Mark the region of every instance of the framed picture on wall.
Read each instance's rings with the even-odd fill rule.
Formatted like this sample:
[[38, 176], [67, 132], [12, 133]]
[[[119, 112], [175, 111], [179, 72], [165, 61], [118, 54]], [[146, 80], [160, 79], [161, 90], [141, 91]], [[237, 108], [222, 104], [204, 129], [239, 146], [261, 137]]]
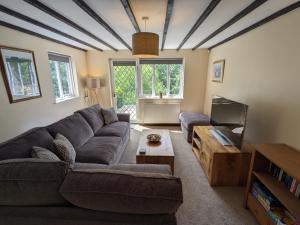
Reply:
[[223, 82], [224, 71], [225, 61], [226, 60], [219, 60], [214, 62], [213, 63], [213, 76], [212, 81], [217, 82], [221, 82], [219, 83]]
[[10, 103], [14, 103], [40, 97], [42, 96], [41, 92], [37, 73], [36, 68], [35, 60], [33, 51], [2, 46], [0, 46], [0, 61], [1, 71], [8, 96]]

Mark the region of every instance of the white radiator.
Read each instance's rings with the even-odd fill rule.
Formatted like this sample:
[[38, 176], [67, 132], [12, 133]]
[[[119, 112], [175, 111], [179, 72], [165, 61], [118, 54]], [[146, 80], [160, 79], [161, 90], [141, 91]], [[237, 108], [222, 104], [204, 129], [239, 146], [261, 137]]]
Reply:
[[157, 103], [146, 103], [148, 104], [144, 104], [144, 123], [155, 124], [161, 123], [166, 124], [170, 124], [179, 123], [179, 119], [178, 118], [180, 111], [180, 104], [178, 103], [165, 103], [161, 104]]

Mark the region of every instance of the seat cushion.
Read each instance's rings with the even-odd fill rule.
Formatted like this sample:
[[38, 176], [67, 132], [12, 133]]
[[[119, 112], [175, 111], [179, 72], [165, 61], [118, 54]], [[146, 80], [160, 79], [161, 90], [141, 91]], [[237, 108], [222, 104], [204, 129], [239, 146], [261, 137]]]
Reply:
[[76, 162], [74, 165], [73, 171], [74, 170], [87, 170], [96, 169], [94, 170], [99, 169], [105, 169], [109, 168], [109, 165], [105, 164], [93, 163], [84, 163]]
[[66, 137], [71, 143], [75, 149], [81, 146], [87, 142], [90, 138], [94, 136], [93, 130], [92, 129], [83, 117], [78, 113], [76, 113], [57, 122], [47, 127], [48, 130], [52, 136], [53, 137], [55, 137], [57, 133], [59, 133]]
[[114, 170], [126, 171], [131, 172], [152, 173], [157, 173], [161, 174], [172, 175], [172, 173], [171, 169], [169, 165], [159, 164], [116, 164], [109, 166], [109, 169]]
[[80, 113], [89, 124], [95, 133], [98, 129], [100, 129], [104, 124], [104, 120], [101, 112], [101, 108], [99, 104], [77, 111], [76, 113]]
[[8, 141], [1, 144], [0, 147], [0, 160], [10, 159], [21, 158], [31, 158], [31, 155], [32, 147], [35, 146], [46, 148], [50, 150], [53, 150], [53, 138], [45, 128], [35, 128], [33, 129], [28, 131]]
[[119, 121], [117, 122], [116, 122], [106, 125], [100, 129], [95, 133], [95, 136], [114, 136], [121, 137], [123, 141], [130, 129], [130, 124], [127, 122]]
[[171, 214], [176, 212], [178, 208], [182, 203], [183, 197], [181, 180], [178, 178], [163, 174], [132, 172], [103, 169], [99, 170], [72, 171], [68, 173], [60, 189], [60, 192], [66, 200], [75, 205], [82, 208], [111, 212], [123, 213], [146, 214]]
[[180, 121], [183, 126], [190, 131], [194, 130], [193, 129], [193, 126], [203, 126], [208, 125], [210, 124], [210, 120], [208, 116], [203, 114], [194, 113], [188, 112], [182, 112], [179, 116]]
[[85, 144], [79, 148], [75, 149], [76, 151], [76, 162], [89, 163], [111, 164], [111, 163], [115, 162], [116, 159], [118, 155], [119, 151], [121, 151], [122, 141], [120, 137], [93, 137]]
[[0, 161], [0, 178], [1, 182], [0, 189], [0, 205], [13, 206], [55, 205], [65, 204], [66, 202], [59, 193], [59, 189], [64, 179], [68, 169], [68, 167], [66, 163], [62, 161], [53, 161], [30, 158], [24, 159], [13, 159]]

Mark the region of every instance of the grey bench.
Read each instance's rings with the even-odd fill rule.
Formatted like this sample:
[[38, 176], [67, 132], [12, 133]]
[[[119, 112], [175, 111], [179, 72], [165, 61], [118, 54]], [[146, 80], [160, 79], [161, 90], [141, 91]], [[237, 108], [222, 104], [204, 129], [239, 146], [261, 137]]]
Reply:
[[183, 112], [179, 114], [179, 119], [181, 123], [181, 128], [187, 141], [191, 143], [192, 141], [193, 126], [206, 126], [210, 124], [210, 120], [209, 116], [203, 114], [187, 112]]

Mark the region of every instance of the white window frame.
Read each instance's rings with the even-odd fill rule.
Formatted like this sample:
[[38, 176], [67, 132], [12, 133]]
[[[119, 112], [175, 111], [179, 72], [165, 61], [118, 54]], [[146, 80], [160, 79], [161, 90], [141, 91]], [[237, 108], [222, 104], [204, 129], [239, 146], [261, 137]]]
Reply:
[[[59, 103], [68, 100], [74, 99], [79, 97], [78, 84], [76, 69], [76, 68], [72, 60], [71, 56], [66, 55], [54, 52], [48, 52], [48, 62], [50, 61], [49, 56], [51, 55], [58, 56], [66, 58], [68, 58], [68, 62], [69, 66], [66, 65], [66, 71], [68, 79], [69, 93], [71, 94], [67, 95], [63, 94], [63, 89], [61, 81], [59, 67], [58, 62], [60, 61], [54, 61], [55, 65], [57, 79], [59, 91], [61, 97], [56, 97], [54, 89], [54, 84], [52, 80], [50, 62], [49, 65], [49, 70], [51, 78], [52, 84], [54, 103]], [[67, 64], [67, 61], [63, 63]]]
[[[167, 92], [165, 96], [162, 97], [165, 99], [183, 99], [184, 85], [184, 77], [185, 65], [185, 61], [183, 57], [182, 60], [182, 69], [180, 75], [180, 81], [179, 94], [177, 95], [171, 95], [170, 92], [170, 74], [169, 65], [173, 65], [171, 64], [166, 64], [168, 65], [167, 70]], [[147, 98], [151, 99], [151, 98], [155, 99], [160, 97], [155, 93], [155, 86], [156, 82], [155, 77], [155, 73], [156, 69], [155, 68], [157, 64], [152, 64], [152, 72], [153, 70], [152, 77], [152, 95], [144, 95], [143, 88], [143, 82], [142, 65], [144, 64], [139, 64], [140, 60], [138, 60], [138, 64], [137, 64], [139, 68], [138, 72], [138, 76], [140, 76], [139, 88], [138, 87], [139, 93], [139, 98]], [[161, 58], [161, 60], [163, 60], [165, 59], [163, 58]], [[156, 60], [160, 60], [160, 59], [154, 59]], [[167, 59], [171, 59], [173, 58], [169, 58]]]

